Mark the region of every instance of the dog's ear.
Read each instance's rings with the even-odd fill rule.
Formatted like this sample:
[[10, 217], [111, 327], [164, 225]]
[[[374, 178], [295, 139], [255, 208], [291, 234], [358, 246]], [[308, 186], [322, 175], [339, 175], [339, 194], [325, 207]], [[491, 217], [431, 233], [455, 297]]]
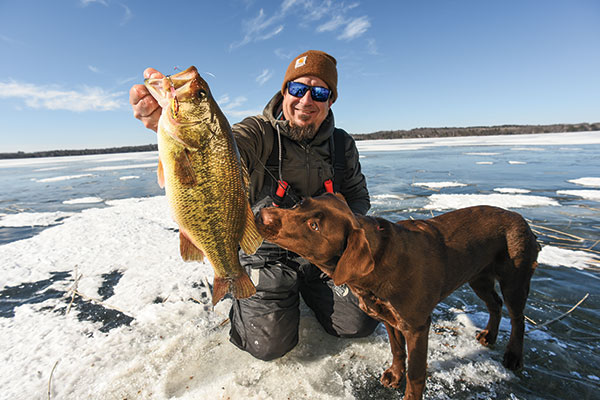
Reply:
[[368, 241], [367, 241], [364, 229], [360, 228], [352, 228], [349, 234], [347, 240], [346, 248], [337, 264], [332, 276], [335, 285], [339, 285], [365, 276], [374, 270], [374, 261]]

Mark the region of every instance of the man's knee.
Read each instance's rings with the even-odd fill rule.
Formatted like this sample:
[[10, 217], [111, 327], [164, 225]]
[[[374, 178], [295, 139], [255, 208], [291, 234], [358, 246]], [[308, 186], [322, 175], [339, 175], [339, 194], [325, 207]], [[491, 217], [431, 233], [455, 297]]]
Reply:
[[235, 301], [230, 312], [231, 327], [230, 332], [230, 341], [239, 348], [262, 360], [267, 361], [281, 357], [295, 347], [298, 342], [298, 334], [299, 312], [298, 307], [274, 311], [263, 314], [252, 315], [248, 311], [247, 307], [241, 306], [239, 301]]

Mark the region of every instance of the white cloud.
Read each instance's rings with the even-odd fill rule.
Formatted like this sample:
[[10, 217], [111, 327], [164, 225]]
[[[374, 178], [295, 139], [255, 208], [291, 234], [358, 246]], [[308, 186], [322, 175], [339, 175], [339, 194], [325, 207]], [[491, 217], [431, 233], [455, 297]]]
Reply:
[[239, 96], [231, 101], [228, 95], [224, 93], [217, 101], [221, 109], [226, 115], [229, 119], [234, 118], [238, 119], [248, 117], [248, 116], [260, 114], [260, 110], [246, 109], [240, 109], [246, 103], [248, 99], [243, 96]]
[[108, 3], [104, 0], [80, 0], [80, 4], [84, 7], [85, 7], [93, 3], [97, 3], [101, 4], [105, 6], [108, 6]]
[[268, 69], [264, 69], [262, 73], [258, 76], [256, 77], [256, 81], [261, 87], [265, 83], [272, 77], [273, 73], [272, 71]]
[[346, 19], [340, 15], [335, 15], [330, 21], [326, 23], [321, 25], [317, 28], [317, 32], [320, 32], [333, 31], [339, 28], [345, 24], [347, 23]]
[[100, 69], [94, 66], [90, 65], [88, 65], [88, 69], [93, 72], [95, 73], [99, 73], [101, 72]]
[[367, 31], [371, 24], [366, 16], [362, 16], [351, 21], [347, 24], [342, 34], [338, 36], [338, 39], [349, 40], [355, 39], [363, 34]]
[[122, 26], [126, 24], [133, 16], [133, 15], [130, 9], [125, 5], [120, 3], [119, 5], [124, 8], [124, 15], [122, 18], [120, 25]]
[[33, 108], [41, 108], [51, 110], [65, 110], [78, 112], [89, 111], [109, 111], [121, 108], [125, 105], [123, 98], [126, 94], [125, 92], [110, 92], [98, 87], [84, 87], [80, 90], [67, 90], [54, 86], [45, 86], [13, 81], [0, 82], [0, 98], [15, 99], [21, 99], [26, 106]]
[[349, 4], [327, 0], [284, 0], [278, 9], [269, 15], [264, 8], [259, 9], [257, 17], [243, 21], [242, 26], [243, 38], [239, 41], [232, 43], [230, 49], [238, 48], [247, 44], [272, 38], [280, 34], [286, 27], [286, 23], [292, 24], [294, 29], [298, 26], [313, 28], [318, 32], [333, 32], [343, 29], [342, 33], [338, 35], [337, 39], [351, 40], [365, 33], [371, 25], [367, 16], [352, 18], [347, 15], [360, 5], [356, 2]]
[[379, 55], [379, 54], [375, 39], [368, 39], [367, 42], [367, 52], [372, 55]]

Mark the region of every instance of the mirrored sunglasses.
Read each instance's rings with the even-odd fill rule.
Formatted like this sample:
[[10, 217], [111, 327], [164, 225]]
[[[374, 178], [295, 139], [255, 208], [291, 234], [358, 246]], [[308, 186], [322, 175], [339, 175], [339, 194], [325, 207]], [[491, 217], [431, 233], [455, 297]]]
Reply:
[[301, 98], [305, 95], [308, 90], [310, 90], [311, 96], [313, 101], [320, 102], [324, 102], [328, 100], [331, 95], [331, 90], [324, 87], [316, 86], [310, 86], [297, 82], [291, 81], [287, 83], [287, 89], [289, 94], [295, 97]]

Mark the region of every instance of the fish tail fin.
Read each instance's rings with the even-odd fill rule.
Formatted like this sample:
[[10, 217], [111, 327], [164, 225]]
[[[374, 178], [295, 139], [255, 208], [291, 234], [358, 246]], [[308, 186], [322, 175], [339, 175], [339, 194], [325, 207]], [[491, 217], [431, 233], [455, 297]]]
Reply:
[[202, 262], [204, 259], [204, 255], [202, 251], [191, 242], [191, 241], [182, 229], [180, 227], [180, 252], [181, 256], [184, 261], [198, 261]]
[[245, 253], [249, 255], [254, 254], [263, 241], [262, 237], [259, 233], [256, 226], [254, 215], [250, 207], [249, 203], [247, 203], [246, 219], [245, 226], [242, 238], [240, 242], [240, 246]]
[[228, 293], [231, 292], [235, 298], [246, 298], [251, 296], [256, 293], [256, 289], [254, 285], [247, 274], [245, 273], [235, 278], [224, 278], [216, 276], [215, 275], [213, 287], [213, 298], [212, 300], [214, 306]]

